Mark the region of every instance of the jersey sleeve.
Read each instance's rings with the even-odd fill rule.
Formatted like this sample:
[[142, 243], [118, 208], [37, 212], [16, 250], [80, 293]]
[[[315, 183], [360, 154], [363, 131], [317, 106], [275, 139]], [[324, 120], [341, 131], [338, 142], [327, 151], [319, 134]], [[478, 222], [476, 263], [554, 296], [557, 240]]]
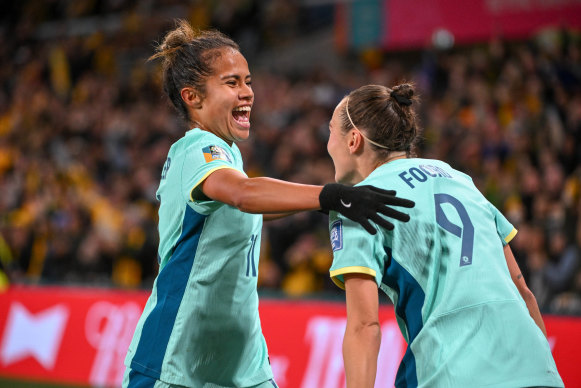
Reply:
[[496, 207], [489, 202], [488, 205], [494, 217], [497, 231], [498, 235], [502, 241], [503, 246], [507, 245], [515, 236], [517, 234], [517, 230]]
[[221, 140], [212, 134], [203, 134], [197, 140], [188, 145], [182, 169], [182, 193], [189, 203], [194, 206], [196, 211], [207, 213], [217, 206], [217, 202], [210, 200], [202, 200], [195, 198], [194, 192], [208, 176], [219, 169], [230, 168], [238, 170], [235, 163], [235, 158], [231, 148]]
[[330, 277], [335, 284], [342, 289], [345, 289], [343, 274], [356, 273], [371, 275], [375, 280], [379, 288], [382, 278], [384, 263], [383, 256], [385, 256], [380, 237], [381, 233], [374, 235], [369, 234], [359, 224], [340, 215], [335, 212], [330, 212], [330, 220], [329, 224], [330, 236], [333, 253], [333, 261], [330, 271]]

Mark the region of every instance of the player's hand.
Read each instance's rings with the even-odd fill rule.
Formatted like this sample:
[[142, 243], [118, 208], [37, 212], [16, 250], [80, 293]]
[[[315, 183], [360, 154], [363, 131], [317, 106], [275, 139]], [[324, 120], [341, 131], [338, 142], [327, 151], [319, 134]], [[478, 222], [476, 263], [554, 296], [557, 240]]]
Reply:
[[394, 226], [391, 222], [380, 216], [380, 214], [390, 218], [405, 222], [409, 221], [409, 215], [394, 209], [389, 206], [394, 206], [410, 208], [415, 206], [415, 202], [402, 198], [396, 197], [396, 192], [392, 190], [385, 190], [368, 185], [364, 186], [350, 186], [334, 183], [324, 185], [319, 197], [320, 204], [323, 211], [333, 210], [342, 214], [346, 217], [362, 225], [365, 230], [373, 235], [377, 232], [370, 222], [370, 220], [387, 229], [392, 230]]

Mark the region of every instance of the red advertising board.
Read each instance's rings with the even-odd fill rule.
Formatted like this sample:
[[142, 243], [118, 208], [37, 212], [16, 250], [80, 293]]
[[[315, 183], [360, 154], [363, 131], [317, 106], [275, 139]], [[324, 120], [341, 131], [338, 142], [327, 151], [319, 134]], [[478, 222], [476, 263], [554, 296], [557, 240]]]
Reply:
[[[0, 295], [0, 377], [104, 387], [119, 387], [124, 372], [123, 359], [148, 293], [95, 289], [15, 286]], [[262, 299], [260, 305], [261, 319], [276, 380], [281, 388], [345, 388], [341, 348], [345, 322], [345, 306], [341, 303], [318, 301], [299, 301]], [[581, 351], [581, 318], [546, 316], [545, 320], [556, 363], [567, 387], [581, 387], [581, 370], [579, 366]], [[380, 316], [383, 334], [376, 387], [392, 387], [397, 368], [406, 346], [399, 331], [392, 306], [381, 306]]]
[[[272, 368], [278, 385], [282, 388], [288, 387], [307, 388], [319, 387], [340, 388], [345, 387], [342, 353], [342, 341], [346, 323], [344, 304], [332, 302], [263, 300], [260, 309], [263, 331], [267, 341]], [[391, 306], [381, 306], [380, 313], [382, 340], [379, 358], [376, 387], [392, 387], [400, 361], [405, 351], [406, 345], [401, 335]], [[378, 383], [384, 381], [384, 386]]]
[[433, 45], [438, 39], [442, 45], [453, 44], [467, 44], [487, 41], [495, 37], [512, 40], [528, 38], [545, 28], [558, 28], [577, 29], [581, 28], [581, 2], [576, 0], [416, 0], [412, 2], [405, 0], [365, 0], [354, 2], [347, 2], [336, 7], [336, 23], [337, 43], [341, 46], [349, 46], [358, 48], [379, 47], [386, 49], [416, 49]]
[[444, 29], [453, 36], [456, 43], [470, 43], [488, 40], [493, 37], [500, 37], [510, 39], [519, 39], [526, 38], [544, 28], [550, 27], [581, 28], [581, 2], [574, 0], [473, 0], [469, 1], [455, 0], [416, 0], [412, 3], [405, 0], [385, 0], [383, 9], [384, 13], [382, 46], [386, 48], [416, 48], [430, 45], [433, 34]]
[[15, 286], [0, 296], [0, 376], [99, 386], [119, 386], [124, 370], [123, 360], [136, 324], [148, 295], [143, 292], [126, 292], [95, 289], [44, 287], [40, 288]]

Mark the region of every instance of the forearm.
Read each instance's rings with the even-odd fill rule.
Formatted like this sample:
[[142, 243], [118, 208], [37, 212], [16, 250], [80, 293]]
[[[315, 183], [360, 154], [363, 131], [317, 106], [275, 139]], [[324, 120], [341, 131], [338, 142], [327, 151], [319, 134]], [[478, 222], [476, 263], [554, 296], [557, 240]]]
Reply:
[[378, 322], [368, 325], [353, 327], [348, 324], [343, 341], [343, 353], [347, 388], [373, 388], [377, 369], [377, 361], [381, 339], [381, 333]]
[[309, 185], [293, 183], [265, 177], [249, 178], [240, 171], [229, 168], [222, 168], [211, 173], [200, 185], [191, 189], [190, 194], [192, 200], [199, 200], [210, 199], [230, 205], [248, 213], [263, 214], [276, 214], [315, 210], [338, 211], [344, 216], [361, 224], [363, 228], [371, 234], [375, 234], [377, 230], [371, 222], [388, 229], [393, 229], [394, 225], [387, 218], [392, 218], [404, 222], [409, 221], [409, 215], [394, 209], [390, 206], [414, 207], [414, 202], [394, 196], [395, 192], [376, 188], [371, 186], [351, 187], [339, 184], [328, 184], [324, 186]]
[[202, 184], [201, 189], [204, 195], [209, 198], [235, 207], [245, 212], [260, 214], [279, 214], [301, 211], [320, 209], [319, 196], [323, 186], [298, 184], [265, 177], [249, 178], [237, 170], [229, 169], [220, 169], [208, 176]]
[[504, 252], [510, 276], [519, 293], [525, 302], [530, 315], [534, 321], [544, 334], [546, 337], [547, 335], [543, 320], [535, 297], [528, 287], [518, 265], [508, 244], [504, 248]]
[[534, 295], [528, 288], [524, 291], [519, 290], [525, 302], [530, 315], [546, 337], [548, 336], [546, 330], [538, 304]]
[[232, 205], [245, 212], [251, 213], [278, 214], [274, 217], [289, 215], [280, 213], [290, 213], [301, 211], [316, 210], [320, 208], [319, 199], [319, 195], [323, 186], [306, 185], [288, 182], [270, 178], [260, 177], [258, 178], [251, 178], [240, 182], [238, 189], [232, 196]]
[[285, 213], [277, 213], [263, 214], [263, 221], [272, 221], [287, 217], [297, 213], [298, 212], [289, 212]]

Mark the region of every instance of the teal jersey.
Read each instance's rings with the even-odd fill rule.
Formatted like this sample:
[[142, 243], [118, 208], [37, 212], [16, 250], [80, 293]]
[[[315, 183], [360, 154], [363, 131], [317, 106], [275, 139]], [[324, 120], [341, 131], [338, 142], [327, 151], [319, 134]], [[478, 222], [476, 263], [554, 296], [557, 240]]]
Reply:
[[171, 147], [162, 174], [157, 196], [160, 202], [159, 215], [159, 228], [160, 242], [158, 251], [160, 268], [127, 354], [125, 364], [133, 370], [166, 383], [189, 387], [247, 387], [257, 385], [272, 378], [266, 343], [262, 333], [258, 312], [257, 277], [263, 215], [245, 213], [226, 204], [210, 200], [197, 200], [200, 196], [199, 185], [213, 172], [219, 169], [230, 168], [243, 172], [241, 153], [235, 143], [231, 146], [213, 134], [197, 129], [192, 129]]
[[370, 235], [358, 224], [334, 212], [330, 213], [330, 231], [334, 257], [330, 273], [334, 282], [343, 288], [343, 275], [347, 273], [363, 273], [373, 276], [378, 286], [393, 301], [397, 320], [408, 347], [398, 370], [395, 385], [399, 387], [510, 387], [541, 386], [562, 387], [563, 383], [558, 373], [546, 338], [530, 316], [526, 306], [510, 276], [502, 247], [516, 235], [516, 230], [507, 220], [476, 188], [470, 177], [437, 160], [419, 159], [399, 159], [380, 166], [359, 184], [396, 190], [398, 196], [414, 200], [416, 204], [409, 212], [411, 219], [406, 223], [397, 222], [393, 231], [382, 229], [375, 235]]

